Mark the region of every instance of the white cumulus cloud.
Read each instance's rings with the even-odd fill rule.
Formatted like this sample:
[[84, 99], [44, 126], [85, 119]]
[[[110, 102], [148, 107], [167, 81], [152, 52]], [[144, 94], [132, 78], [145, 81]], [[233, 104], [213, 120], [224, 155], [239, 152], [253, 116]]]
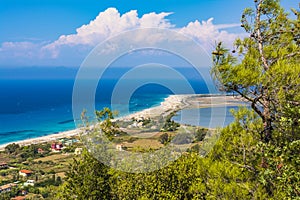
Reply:
[[124, 31], [131, 30], [137, 28], [146, 28], [150, 27], [161, 28], [171, 28], [172, 26], [167, 19], [164, 19], [172, 13], [165, 13], [165, 12], [157, 14], [155, 13], [144, 14], [140, 19], [136, 10], [130, 11], [122, 15], [119, 12], [116, 8], [109, 8], [103, 12], [100, 12], [98, 16], [88, 24], [82, 26], [76, 30], [76, 34], [64, 35], [60, 36], [58, 40], [44, 47], [44, 49], [52, 50], [56, 57], [58, 53], [56, 49], [63, 45], [67, 45], [71, 46], [78, 45], [85, 45], [94, 46], [106, 39], [112, 36], [120, 33]]
[[[25, 57], [35, 57], [40, 60], [47, 59], [65, 60], [73, 56], [76, 51], [78, 55], [82, 55], [82, 59], [98, 44], [113, 36], [117, 35], [123, 32], [140, 28], [151, 28], [170, 29], [175, 30], [190, 37], [202, 45], [209, 50], [213, 47], [216, 41], [222, 41], [226, 44], [231, 45], [238, 36], [245, 36], [240, 34], [231, 33], [226, 30], [229, 28], [233, 28], [239, 26], [239, 24], [213, 24], [213, 18], [201, 22], [197, 20], [189, 23], [183, 27], [177, 27], [168, 20], [168, 16], [173, 13], [168, 12], [154, 13], [154, 12], [145, 14], [139, 17], [137, 10], [132, 10], [126, 13], [122, 14], [115, 8], [109, 8], [104, 11], [99, 13], [96, 18], [76, 29], [75, 34], [70, 34], [62, 35], [56, 40], [45, 45], [46, 42], [35, 43], [31, 42], [4, 42], [0, 47], [1, 54], [6, 56], [0, 56], [1, 60], [14, 57], [20, 58]], [[168, 38], [163, 38], [164, 36], [160, 35], [149, 37], [146, 35], [135, 35], [136, 39], [145, 41], [149, 40], [149, 43], [154, 44]]]
[[178, 30], [178, 31], [191, 37], [209, 49], [214, 45], [215, 41], [224, 41], [225, 44], [231, 44], [238, 35], [230, 33], [220, 29], [236, 27], [240, 24], [229, 24], [213, 25], [213, 18], [211, 18], [206, 21], [202, 21], [201, 23], [197, 20], [194, 22], [190, 22], [187, 26], [180, 28], [175, 28], [175, 25], [170, 23], [170, 22], [167, 18], [171, 13], [163, 12], [158, 14], [153, 12], [151, 13], [145, 14], [139, 18], [136, 10], [130, 11], [121, 15], [116, 8], [108, 8], [106, 11], [100, 12], [98, 16], [89, 23], [78, 28], [77, 29], [75, 34], [65, 35], [60, 36], [59, 39], [50, 44], [47, 45], [42, 49], [51, 51], [53, 57], [58, 57], [60, 47], [65, 45], [68, 46], [82, 45], [95, 46], [106, 39], [113, 36], [129, 30], [140, 28], [169, 28]]
[[213, 18], [211, 18], [206, 21], [199, 22], [197, 19], [195, 22], [191, 22], [186, 26], [180, 29], [179, 32], [191, 37], [204, 46], [209, 49], [213, 48], [216, 42], [222, 41], [227, 46], [231, 45], [238, 36], [243, 36], [244, 35], [240, 35], [231, 33], [221, 29], [227, 28], [231, 28], [236, 27], [241, 25], [239, 24], [228, 24], [214, 25], [213, 22]]

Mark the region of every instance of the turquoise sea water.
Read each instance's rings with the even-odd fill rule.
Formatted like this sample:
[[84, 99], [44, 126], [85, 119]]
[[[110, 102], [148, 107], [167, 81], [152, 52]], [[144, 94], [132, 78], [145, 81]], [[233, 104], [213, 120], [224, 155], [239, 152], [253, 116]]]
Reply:
[[[51, 134], [73, 129], [76, 128], [74, 122], [72, 112], [72, 98], [73, 80], [1, 80], [0, 83], [1, 98], [0, 113], [0, 144], [2, 144]], [[129, 112], [135, 112], [160, 104], [171, 92], [165, 88], [155, 85], [150, 85], [142, 88], [134, 93], [130, 100]], [[110, 99], [102, 95], [110, 92], [101, 90], [96, 98], [96, 109], [100, 110], [104, 107], [111, 107]], [[119, 108], [121, 111], [125, 109], [126, 105], [121, 103], [113, 106]], [[127, 110], [126, 113], [120, 113], [119, 115], [129, 114]], [[106, 84], [111, 85], [111, 81], [107, 81]]]
[[[43, 136], [69, 130], [76, 128], [73, 117], [72, 108], [72, 95], [75, 78], [78, 69], [60, 68], [43, 68], [40, 67], [36, 68], [4, 69], [0, 68], [0, 144], [4, 144], [21, 140]], [[116, 108], [120, 111], [119, 116], [138, 111], [158, 105], [167, 97], [171, 94], [173, 94], [171, 90], [161, 85], [153, 83], [148, 83], [138, 88], [131, 94], [129, 102], [120, 97], [117, 102], [111, 103], [113, 90], [116, 84], [123, 74], [127, 72], [130, 68], [115, 68], [107, 71], [102, 77], [98, 85], [95, 96], [95, 107], [98, 111], [104, 107]], [[200, 75], [193, 68], [177, 68], [178, 72], [184, 76], [197, 94], [208, 94], [208, 84], [214, 83], [206, 83]], [[169, 79], [167, 83], [178, 89], [182, 86], [180, 81]], [[182, 90], [181, 94], [189, 94], [189, 92]], [[194, 117], [191, 112], [190, 117]], [[128, 103], [129, 103], [129, 109], [127, 109]]]
[[[76, 128], [73, 117], [72, 110], [72, 94], [74, 82], [74, 78], [63, 78], [59, 79], [36, 79], [32, 78], [28, 79], [0, 79], [0, 91], [1, 95], [0, 102], [0, 144], [4, 144], [22, 140], [56, 133]], [[155, 84], [147, 84], [137, 89], [132, 95], [129, 102], [129, 110], [125, 109], [127, 104], [121, 100], [113, 107], [120, 110], [119, 116], [138, 111], [158, 105], [167, 97], [173, 93], [165, 87]], [[111, 103], [111, 97], [114, 86], [117, 80], [113, 79], [108, 79], [103, 81], [101, 88], [98, 88], [95, 96], [96, 108], [98, 111], [104, 107], [112, 107]], [[208, 89], [202, 80], [190, 80], [191, 84], [195, 89], [195, 93], [208, 93]], [[170, 80], [175, 85], [176, 87], [176, 80]]]

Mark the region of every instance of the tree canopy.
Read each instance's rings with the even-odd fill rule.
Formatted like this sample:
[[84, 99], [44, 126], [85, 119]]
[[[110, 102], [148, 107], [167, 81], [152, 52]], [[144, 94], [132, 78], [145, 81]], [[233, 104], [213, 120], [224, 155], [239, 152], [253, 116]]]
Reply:
[[293, 127], [297, 127], [299, 122], [299, 108], [293, 112], [294, 117], [288, 116], [292, 113], [286, 112], [286, 108], [290, 111], [299, 107], [300, 75], [300, 50], [299, 46], [300, 42], [300, 12], [294, 9], [292, 10], [295, 17], [290, 17], [279, 4], [279, 0], [255, 0], [255, 9], [249, 8], [245, 9], [241, 20], [242, 26], [250, 36], [243, 39], [237, 39], [234, 45], [234, 49], [231, 51], [223, 47], [221, 42], [217, 45], [216, 49], [213, 53], [214, 66], [212, 70], [212, 74], [219, 84], [220, 89], [227, 91], [233, 91], [239, 94], [249, 101], [253, 110], [262, 118], [265, 128], [261, 131], [262, 137], [266, 142], [272, 140], [272, 130], [279, 124], [275, 124], [283, 118], [288, 117]]

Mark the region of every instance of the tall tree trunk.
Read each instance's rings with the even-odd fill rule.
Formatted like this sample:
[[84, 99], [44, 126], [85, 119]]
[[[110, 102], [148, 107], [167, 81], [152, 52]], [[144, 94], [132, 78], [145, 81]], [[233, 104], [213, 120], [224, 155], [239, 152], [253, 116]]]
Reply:
[[264, 117], [263, 121], [264, 129], [264, 134], [263, 139], [265, 142], [269, 142], [271, 140], [272, 132], [272, 122], [270, 114], [270, 102], [267, 96], [265, 97], [264, 98], [264, 109], [263, 113]]

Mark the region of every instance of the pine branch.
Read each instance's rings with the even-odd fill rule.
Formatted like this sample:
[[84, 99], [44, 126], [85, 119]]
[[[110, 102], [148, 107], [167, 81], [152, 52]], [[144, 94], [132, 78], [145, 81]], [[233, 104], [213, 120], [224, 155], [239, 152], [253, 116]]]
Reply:
[[288, 59], [293, 57], [297, 55], [300, 55], [300, 52], [298, 51], [296, 52], [294, 52], [286, 55], [280, 58], [275, 59], [270, 62], [270, 65], [272, 65], [278, 61], [278, 60], [283, 59]]
[[269, 68], [269, 66], [265, 57], [263, 49], [263, 42], [260, 27], [261, 10], [262, 2], [264, 0], [260, 0], [260, 2], [258, 4], [256, 11], [256, 20], [255, 18], [256, 25], [255, 29], [257, 38], [259, 52], [264, 66], [263, 66], [265, 71], [267, 71]]

